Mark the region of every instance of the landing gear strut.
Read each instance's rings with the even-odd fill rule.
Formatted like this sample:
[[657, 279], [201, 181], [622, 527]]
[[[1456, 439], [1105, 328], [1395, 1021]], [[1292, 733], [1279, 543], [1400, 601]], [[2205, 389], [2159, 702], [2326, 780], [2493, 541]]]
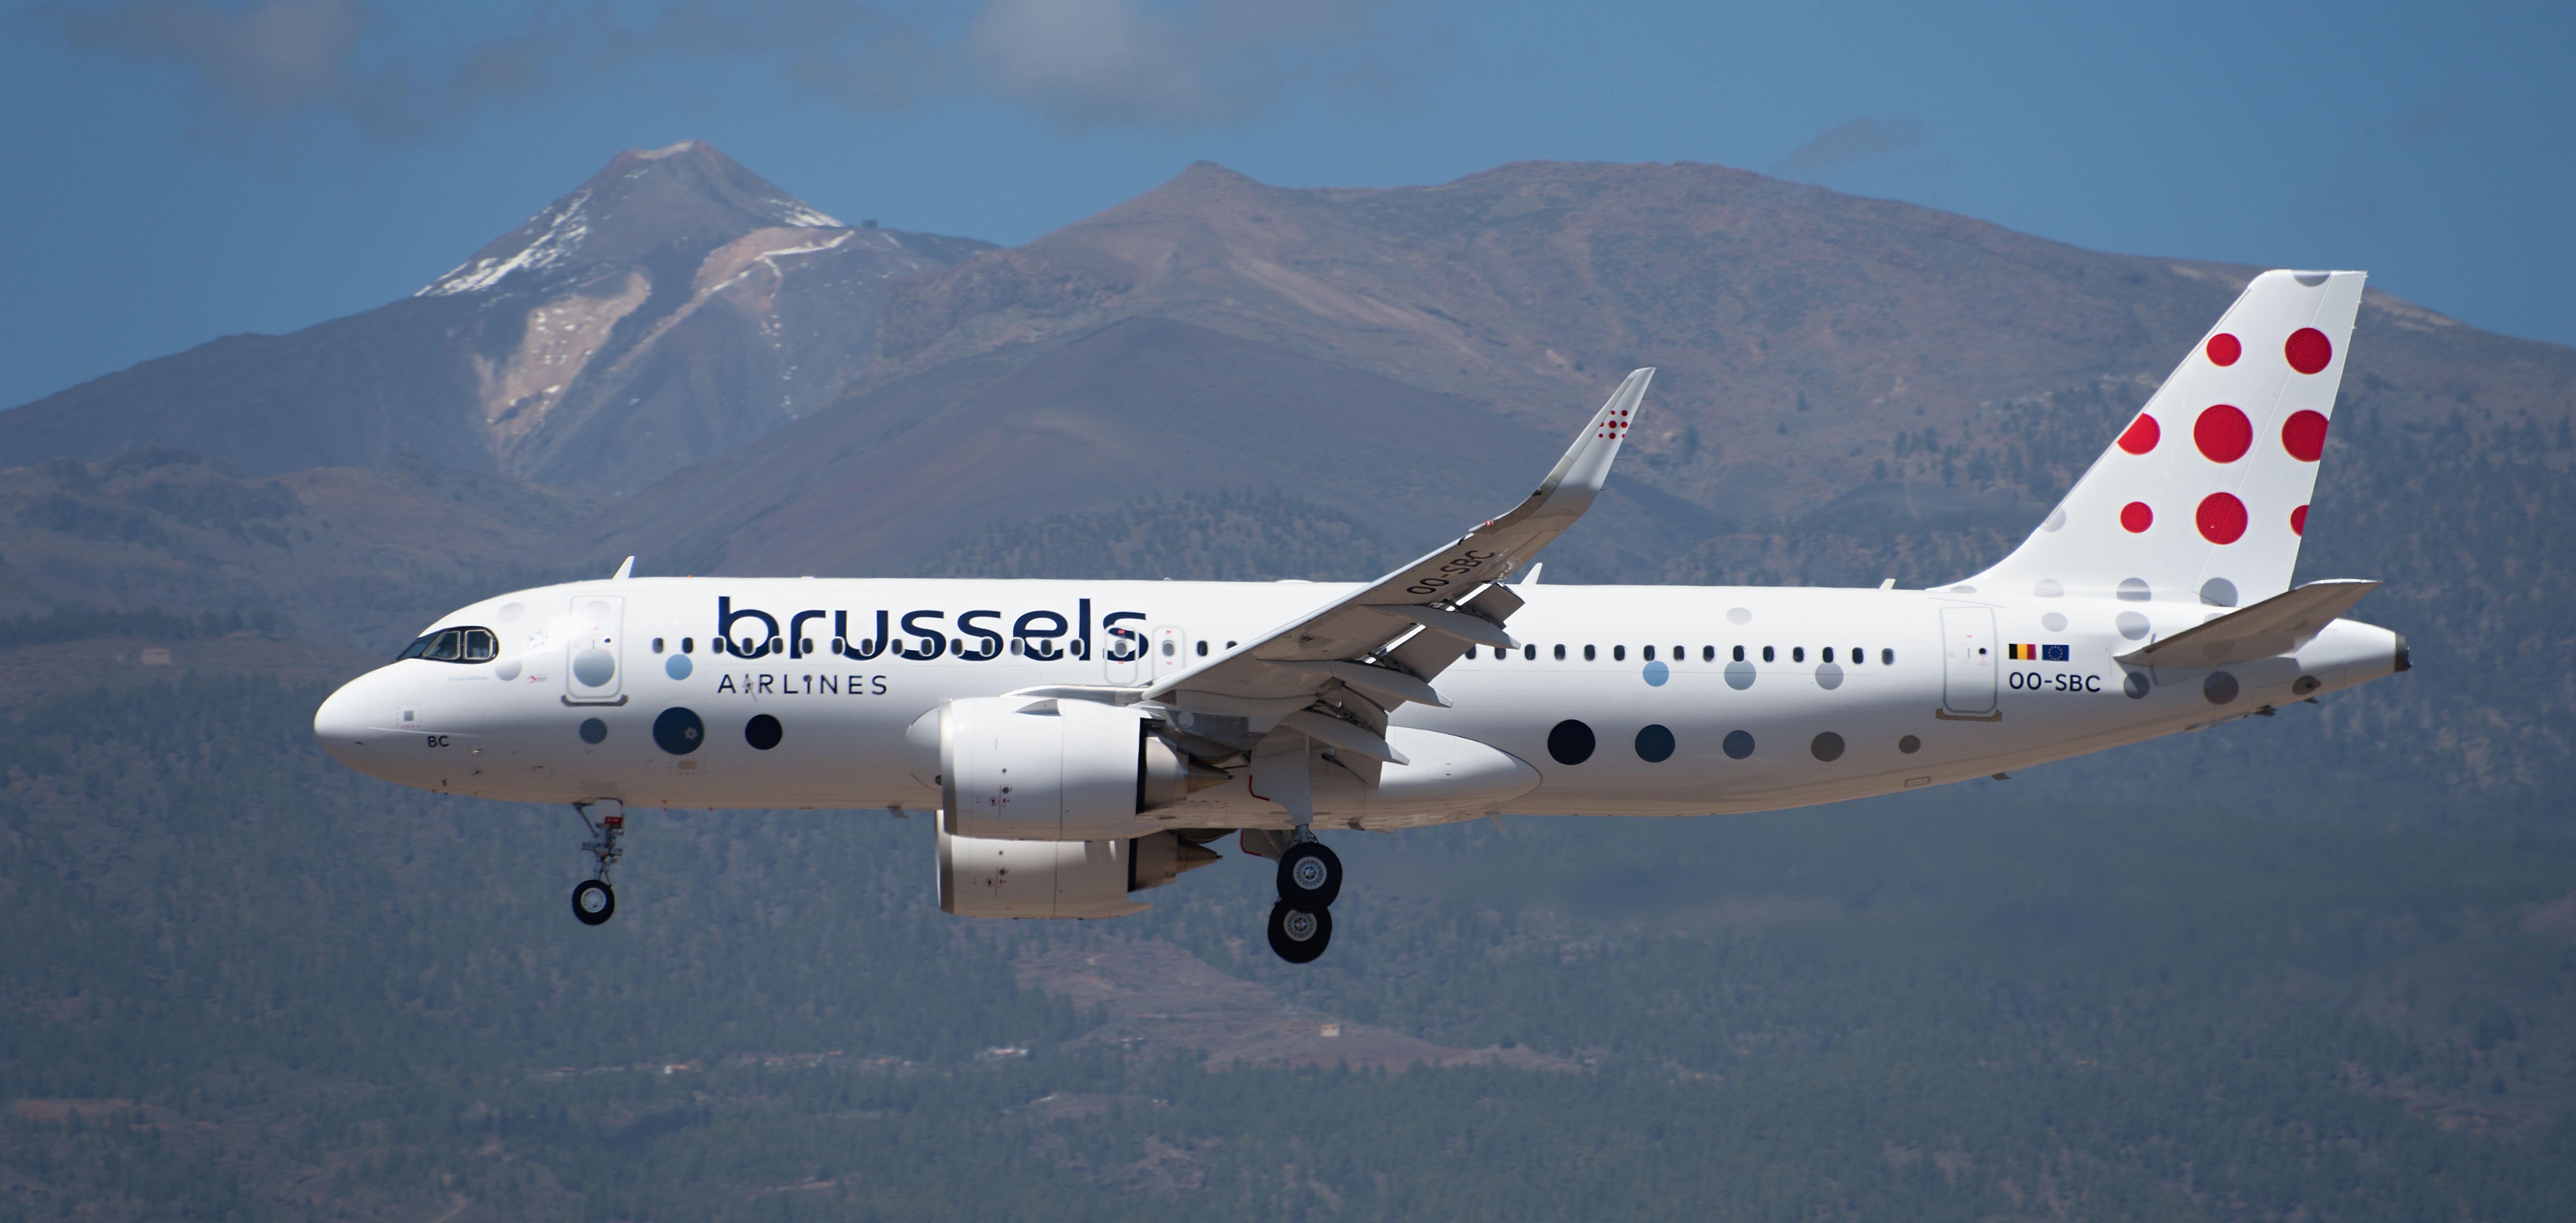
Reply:
[[1311, 828], [1301, 825], [1279, 859], [1277, 885], [1280, 898], [1271, 911], [1267, 925], [1268, 939], [1275, 953], [1288, 963], [1305, 964], [1319, 958], [1329, 945], [1332, 929], [1329, 906], [1338, 895], [1344, 872], [1336, 854], [1314, 837]]
[[593, 855], [596, 863], [594, 877], [577, 885], [570, 898], [574, 914], [584, 925], [597, 926], [609, 920], [615, 912], [615, 895], [609, 880], [611, 869], [622, 853], [623, 816], [621, 800], [599, 800], [592, 803], [574, 803], [574, 807], [592, 833], [592, 839], [581, 847]]

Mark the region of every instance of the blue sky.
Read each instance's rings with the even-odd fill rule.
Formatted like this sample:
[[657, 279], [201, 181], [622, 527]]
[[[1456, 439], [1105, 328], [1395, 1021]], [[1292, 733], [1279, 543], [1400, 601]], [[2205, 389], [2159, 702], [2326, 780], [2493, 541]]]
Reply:
[[2156, 6], [1655, 3], [1416, 0], [659, 0], [398, 6], [366, 0], [108, 0], [0, 9], [0, 278], [0, 404], [14, 404], [226, 333], [293, 330], [404, 296], [581, 181], [617, 150], [701, 137], [828, 213], [1017, 243], [1143, 192], [1201, 158], [1286, 186], [1427, 184], [1522, 159], [1717, 162], [1939, 207], [2085, 247], [2264, 264], [2368, 268], [2379, 287], [2504, 334], [2576, 344], [2576, 247], [2565, 231], [2576, 174], [2576, 10], [2568, 6], [2179, 3]]

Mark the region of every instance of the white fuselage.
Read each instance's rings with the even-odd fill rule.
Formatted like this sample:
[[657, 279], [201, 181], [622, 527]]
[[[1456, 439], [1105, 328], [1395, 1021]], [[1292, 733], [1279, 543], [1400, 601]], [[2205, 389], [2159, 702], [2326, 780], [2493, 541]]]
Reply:
[[[941, 791], [906, 764], [905, 728], [946, 701], [1045, 686], [1143, 686], [1217, 657], [1357, 588], [1338, 584], [844, 579], [632, 578], [535, 588], [472, 604], [432, 627], [487, 627], [497, 643], [490, 661], [401, 660], [350, 682], [316, 716], [321, 743], [352, 768], [408, 786], [496, 799], [696, 808], [936, 808]], [[1679, 815], [1757, 811], [1845, 799], [1973, 778], [2219, 722], [2357, 684], [2399, 670], [2402, 641], [2385, 629], [2339, 620], [2296, 654], [2220, 668], [2162, 672], [2122, 665], [2113, 656], [2202, 623], [2224, 609], [2177, 603], [1818, 588], [1518, 586], [1528, 601], [1508, 623], [1522, 650], [1481, 649], [1437, 677], [1448, 708], [1403, 704], [1392, 723], [1486, 743], [1534, 767], [1542, 781], [1500, 810], [1548, 814]], [[1252, 795], [1243, 778], [1198, 793], [1165, 818], [1200, 827], [1287, 827], [1287, 810]], [[656, 743], [657, 719], [685, 709], [704, 732], [678, 754]], [[1333, 812], [1318, 798], [1318, 824], [1390, 827], [1430, 819]], [[776, 720], [773, 747], [749, 726], [763, 714]], [[880, 611], [889, 640], [872, 651]]]

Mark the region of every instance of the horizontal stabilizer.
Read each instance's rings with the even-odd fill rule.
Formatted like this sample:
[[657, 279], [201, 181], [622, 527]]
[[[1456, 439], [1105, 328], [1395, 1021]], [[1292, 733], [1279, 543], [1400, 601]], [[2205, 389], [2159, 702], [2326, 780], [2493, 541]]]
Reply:
[[2297, 652], [2380, 583], [2375, 581], [2337, 579], [2307, 584], [2117, 657], [2123, 664], [2189, 669], [2227, 665]]

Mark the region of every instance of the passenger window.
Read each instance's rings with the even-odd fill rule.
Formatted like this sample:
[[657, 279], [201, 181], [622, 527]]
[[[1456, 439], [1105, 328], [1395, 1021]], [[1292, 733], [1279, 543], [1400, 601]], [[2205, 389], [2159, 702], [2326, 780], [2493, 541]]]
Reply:
[[1655, 661], [1656, 657], [1656, 647], [1649, 645], [1642, 648], [1642, 659], [1645, 661]]
[[684, 654], [693, 654], [694, 650], [694, 639], [690, 637], [683, 637], [681, 644], [681, 652]]
[[1746, 659], [1745, 647], [1738, 645], [1733, 647], [1732, 654], [1732, 661], [1737, 662], [1744, 662]]
[[650, 648], [652, 653], [658, 655], [663, 653], [665, 648], [665, 638], [656, 637], [651, 640]]
[[1853, 647], [1850, 652], [1850, 658], [1855, 665], [1866, 662], [1866, 649], [1858, 647]]
[[1595, 646], [1587, 644], [1583, 648], [1584, 661], [1595, 661], [1597, 657]]
[[1882, 649], [1881, 654], [1881, 660], [1883, 665], [1892, 665], [1894, 660], [1894, 653], [1891, 647], [1890, 649]]
[[1626, 650], [1624, 645], [1617, 645], [1613, 647], [1613, 658], [1617, 661], [1625, 661], [1626, 657]]
[[1703, 662], [1713, 662], [1716, 654], [1715, 647], [1712, 645], [1703, 646]]
[[1203, 639], [1197, 642], [1195, 647], [1196, 653], [1199, 657], [1205, 657], [1209, 655], [1210, 651], [1209, 643]]
[[1566, 647], [1562, 644], [1558, 644], [1553, 647], [1553, 656], [1555, 660], [1562, 661], [1566, 659], [1567, 655]]
[[1766, 645], [1762, 649], [1762, 661], [1766, 662], [1771, 662], [1775, 661], [1775, 652], [1774, 647]]
[[1821, 661], [1825, 663], [1831, 663], [1835, 661], [1835, 650], [1831, 647], [1824, 647], [1821, 652]]
[[1537, 649], [1535, 645], [1524, 646], [1524, 657], [1525, 661], [1535, 661], [1537, 654]]
[[1802, 663], [1805, 659], [1805, 652], [1803, 647], [1793, 647], [1792, 654], [1792, 661]]

